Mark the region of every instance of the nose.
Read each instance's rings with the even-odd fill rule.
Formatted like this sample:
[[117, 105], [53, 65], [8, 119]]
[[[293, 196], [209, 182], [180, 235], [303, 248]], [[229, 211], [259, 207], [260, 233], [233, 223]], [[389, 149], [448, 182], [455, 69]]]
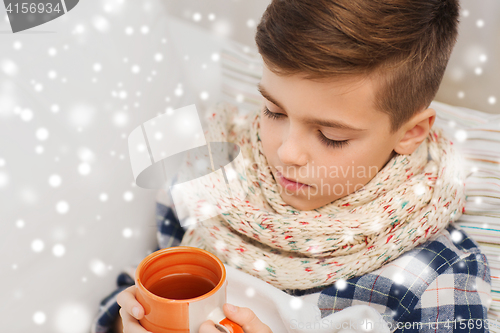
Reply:
[[307, 164], [309, 158], [305, 141], [304, 137], [299, 131], [295, 129], [290, 125], [286, 134], [286, 136], [278, 150], [278, 156], [283, 164], [286, 165], [302, 166]]

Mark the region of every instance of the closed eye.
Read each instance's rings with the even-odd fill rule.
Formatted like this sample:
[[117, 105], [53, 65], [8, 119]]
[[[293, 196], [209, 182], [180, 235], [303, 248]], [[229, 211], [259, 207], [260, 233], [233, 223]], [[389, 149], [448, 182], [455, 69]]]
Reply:
[[264, 110], [264, 114], [268, 117], [275, 120], [281, 118], [285, 116], [286, 115], [276, 113], [269, 111], [269, 110], [265, 105]]
[[337, 148], [341, 148], [349, 144], [349, 140], [338, 141], [329, 139], [327, 138], [319, 131], [319, 137], [320, 141], [328, 147]]
[[[341, 148], [349, 144], [349, 140], [338, 141], [329, 139], [323, 135], [322, 131], [318, 131], [319, 135], [319, 139], [322, 143], [328, 147], [335, 148]], [[265, 105], [263, 111], [264, 115], [265, 115], [271, 119], [275, 120], [280, 119], [284, 117], [286, 117], [287, 116], [282, 114], [271, 112]]]

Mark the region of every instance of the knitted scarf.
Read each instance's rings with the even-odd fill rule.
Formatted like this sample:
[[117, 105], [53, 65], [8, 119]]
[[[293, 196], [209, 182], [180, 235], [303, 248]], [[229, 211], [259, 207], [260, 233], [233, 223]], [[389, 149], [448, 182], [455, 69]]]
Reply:
[[465, 205], [465, 173], [462, 167], [461, 157], [440, 128], [431, 128], [429, 135], [412, 154], [404, 155], [397, 154], [362, 188], [319, 208], [309, 211], [301, 211], [285, 203], [279, 194], [279, 189], [265, 157], [260, 139], [260, 110], [243, 115], [239, 115], [237, 106], [225, 103], [219, 103], [211, 107], [206, 136], [208, 142], [233, 142], [239, 146], [244, 157], [250, 162], [245, 169], [249, 191], [247, 199], [221, 203], [227, 211], [188, 228], [180, 245], [199, 247], [215, 254], [225, 263], [263, 280], [280, 289], [305, 289], [330, 285], [340, 279], [347, 279], [371, 272], [405, 252], [428, 240], [461, 216]]

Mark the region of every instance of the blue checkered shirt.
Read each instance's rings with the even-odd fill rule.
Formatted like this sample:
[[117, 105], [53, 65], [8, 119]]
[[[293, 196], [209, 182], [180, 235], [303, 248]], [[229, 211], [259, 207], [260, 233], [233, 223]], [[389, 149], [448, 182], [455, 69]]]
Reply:
[[[284, 290], [289, 294], [299, 296], [319, 292], [318, 305], [323, 317], [355, 304], [366, 304], [376, 309], [387, 323], [392, 332], [489, 332], [488, 326], [493, 325], [487, 319], [487, 312], [491, 302], [491, 281], [490, 270], [486, 256], [481, 252], [477, 243], [452, 222], [447, 228], [426, 242], [404, 253], [394, 260], [367, 274], [346, 280], [346, 284], [334, 284], [330, 286], [305, 290]], [[119, 306], [116, 301], [116, 294], [134, 284], [133, 272], [122, 272], [117, 278], [117, 288], [101, 301], [99, 310], [91, 327], [91, 333], [105, 333], [112, 332], [112, 327], [119, 313]], [[157, 202], [157, 232], [158, 246], [156, 250], [179, 245], [184, 232], [173, 210], [170, 206]]]

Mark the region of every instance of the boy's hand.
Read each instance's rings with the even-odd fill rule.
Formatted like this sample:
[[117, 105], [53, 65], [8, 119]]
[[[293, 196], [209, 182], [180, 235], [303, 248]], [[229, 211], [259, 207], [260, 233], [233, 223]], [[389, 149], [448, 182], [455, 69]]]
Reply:
[[144, 310], [140, 303], [136, 299], [136, 287], [137, 286], [133, 285], [119, 293], [116, 298], [117, 302], [121, 307], [119, 312], [122, 320], [122, 325], [115, 328], [119, 333], [125, 332], [130, 333], [151, 333], [144, 329], [138, 320], [144, 316]]
[[[266, 325], [260, 321], [253, 311], [248, 308], [244, 307], [239, 307], [226, 303], [223, 307], [224, 313], [228, 319], [240, 325], [245, 333], [272, 333], [271, 329]], [[214, 325], [213, 321], [207, 320], [200, 326], [199, 333], [221, 333]]]

